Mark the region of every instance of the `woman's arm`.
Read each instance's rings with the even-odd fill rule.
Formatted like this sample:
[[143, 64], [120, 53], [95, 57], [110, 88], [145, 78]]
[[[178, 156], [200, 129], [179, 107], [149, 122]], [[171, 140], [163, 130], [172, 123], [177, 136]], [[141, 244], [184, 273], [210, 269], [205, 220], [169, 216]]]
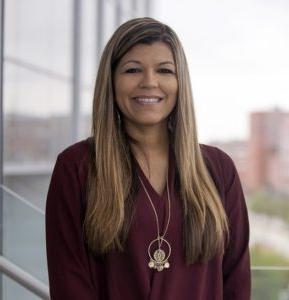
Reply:
[[230, 156], [222, 151], [222, 165], [225, 188], [225, 209], [227, 213], [229, 221], [230, 236], [229, 245], [225, 252], [223, 259], [223, 300], [249, 300], [251, 292], [251, 275], [250, 266], [249, 243], [249, 226], [248, 213], [242, 187], [238, 173], [234, 163]]
[[46, 245], [50, 292], [51, 300], [80, 300], [97, 300], [98, 298], [95, 288], [93, 285], [89, 271], [88, 261], [82, 236], [81, 211], [80, 201], [81, 197], [80, 183], [77, 174], [76, 164], [72, 162], [67, 161], [59, 155], [55, 164], [47, 196], [46, 209]]

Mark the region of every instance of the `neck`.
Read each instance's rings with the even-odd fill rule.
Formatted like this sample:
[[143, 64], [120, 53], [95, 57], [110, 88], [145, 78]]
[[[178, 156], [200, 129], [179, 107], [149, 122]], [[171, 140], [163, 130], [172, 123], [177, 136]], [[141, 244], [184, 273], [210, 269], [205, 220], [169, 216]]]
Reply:
[[169, 134], [167, 129], [167, 125], [164, 121], [164, 123], [154, 126], [131, 126], [126, 123], [126, 133], [134, 140], [130, 144], [133, 154], [137, 157], [144, 156], [149, 161], [154, 157], [166, 156], [168, 152], [169, 142]]

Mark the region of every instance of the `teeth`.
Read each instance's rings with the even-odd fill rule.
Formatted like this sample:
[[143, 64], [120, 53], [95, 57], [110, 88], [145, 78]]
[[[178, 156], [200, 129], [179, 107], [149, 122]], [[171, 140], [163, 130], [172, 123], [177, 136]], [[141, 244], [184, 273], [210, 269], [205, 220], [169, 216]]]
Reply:
[[160, 99], [158, 98], [135, 98], [136, 101], [144, 103], [155, 103], [160, 101]]

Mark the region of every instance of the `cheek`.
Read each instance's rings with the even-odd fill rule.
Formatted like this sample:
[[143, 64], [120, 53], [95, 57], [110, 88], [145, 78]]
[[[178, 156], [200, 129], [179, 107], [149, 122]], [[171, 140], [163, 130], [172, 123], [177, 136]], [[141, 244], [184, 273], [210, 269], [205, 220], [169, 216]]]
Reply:
[[123, 84], [122, 84], [121, 80], [116, 80], [114, 83], [115, 99], [115, 100], [120, 106], [122, 102], [123, 102], [124, 94]]
[[170, 90], [171, 92], [170, 93], [171, 101], [170, 102], [172, 107], [174, 107], [176, 105], [178, 96], [178, 86], [177, 82], [175, 82], [171, 85]]
[[175, 98], [177, 97], [178, 91], [178, 85], [177, 81], [170, 81], [172, 82], [168, 82], [167, 85], [167, 90], [170, 95]]
[[117, 98], [119, 98], [119, 100], [123, 100], [128, 97], [132, 93], [133, 87], [132, 82], [131, 82], [127, 80], [117, 80], [115, 83], [115, 93]]

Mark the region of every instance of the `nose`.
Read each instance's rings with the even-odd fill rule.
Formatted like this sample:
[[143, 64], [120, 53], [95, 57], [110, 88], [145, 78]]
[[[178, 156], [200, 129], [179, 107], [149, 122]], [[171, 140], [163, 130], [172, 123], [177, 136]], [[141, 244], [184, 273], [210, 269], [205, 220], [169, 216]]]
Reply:
[[143, 73], [143, 75], [140, 82], [140, 87], [143, 88], [153, 88], [158, 87], [158, 80], [157, 75], [154, 70], [144, 70]]

